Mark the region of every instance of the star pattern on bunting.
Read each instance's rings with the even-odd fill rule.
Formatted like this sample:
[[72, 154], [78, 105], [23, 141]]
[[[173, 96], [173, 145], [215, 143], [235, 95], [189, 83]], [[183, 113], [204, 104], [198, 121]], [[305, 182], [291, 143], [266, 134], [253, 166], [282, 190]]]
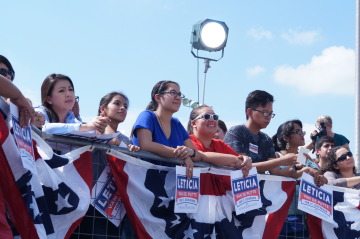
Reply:
[[57, 212], [59, 212], [64, 208], [72, 208], [73, 206], [69, 203], [69, 199], [70, 193], [67, 193], [64, 198], [59, 192], [58, 195], [56, 202], [55, 200], [55, 204], [57, 205]]
[[164, 197], [160, 196], [158, 197], [161, 201], [161, 203], [159, 203], [158, 207], [166, 206], [164, 207], [168, 208], [169, 206], [169, 204], [171, 200], [172, 199], [168, 197]]
[[187, 238], [194, 239], [194, 234], [198, 232], [198, 230], [192, 228], [191, 224], [190, 224], [187, 230], [184, 231], [184, 239], [189, 239]]
[[180, 218], [181, 217], [175, 214], [176, 218], [175, 220], [171, 221], [171, 225], [170, 228], [171, 228], [177, 225], [182, 221], [179, 220]]

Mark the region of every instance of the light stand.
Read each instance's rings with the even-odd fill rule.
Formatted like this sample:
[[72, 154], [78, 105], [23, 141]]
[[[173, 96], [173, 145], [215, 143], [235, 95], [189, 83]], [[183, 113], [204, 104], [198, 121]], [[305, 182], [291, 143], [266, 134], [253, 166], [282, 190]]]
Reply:
[[[193, 26], [191, 37], [191, 52], [194, 57], [197, 58], [197, 75], [198, 97], [198, 103], [200, 98], [199, 93], [200, 93], [199, 86], [199, 59], [204, 59], [205, 68], [204, 71], [203, 95], [202, 102], [203, 105], [205, 101], [205, 93], [207, 72], [210, 67], [210, 61], [217, 61], [223, 58], [224, 54], [224, 49], [227, 43], [228, 31], [229, 30], [227, 26], [224, 22], [219, 21], [210, 19], [204, 19], [206, 20], [200, 21]], [[221, 51], [220, 57], [215, 58], [202, 55], [199, 55], [199, 50], [209, 52], [216, 52]], [[196, 52], [193, 50], [196, 49]]]

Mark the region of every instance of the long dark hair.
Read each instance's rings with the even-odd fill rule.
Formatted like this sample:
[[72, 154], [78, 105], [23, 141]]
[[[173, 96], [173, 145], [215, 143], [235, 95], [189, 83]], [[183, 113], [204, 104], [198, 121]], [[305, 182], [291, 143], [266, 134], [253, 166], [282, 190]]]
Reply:
[[210, 106], [206, 105], [203, 105], [199, 106], [193, 109], [190, 114], [189, 119], [187, 126], [187, 130], [189, 134], [192, 134], [193, 132], [192, 124], [191, 126], [193, 120], [200, 115], [200, 111], [205, 108], [211, 108]]
[[[346, 147], [342, 146], [337, 146], [333, 148], [332, 147], [327, 157], [327, 162], [326, 166], [323, 170], [324, 172], [329, 171], [335, 172], [337, 174], [341, 174], [339, 169], [337, 167], [336, 169], [337, 163], [337, 158], [336, 153], [339, 149], [344, 148], [348, 150]], [[353, 167], [353, 168], [353, 172], [355, 175], [356, 171], [355, 167]]]
[[160, 81], [156, 83], [151, 92], [151, 101], [146, 108], [146, 110], [156, 111], [158, 104], [155, 99], [155, 95], [157, 94], [161, 94], [165, 91], [166, 91], [169, 85], [170, 84], [174, 84], [178, 86], [180, 85], [176, 82], [172, 81]]
[[292, 120], [290, 120], [285, 122], [279, 126], [277, 132], [272, 138], [275, 150], [276, 151], [286, 150], [286, 146], [288, 142], [285, 139], [285, 137], [289, 137], [292, 133], [294, 131], [295, 125], [296, 124], [300, 126], [302, 129], [302, 123], [300, 120], [296, 119]]
[[55, 74], [55, 73], [47, 76], [43, 82], [41, 88], [41, 100], [47, 114], [50, 122], [59, 122], [59, 118], [56, 112], [53, 110], [52, 105], [47, 102], [47, 97], [51, 96], [52, 95], [55, 84], [61, 80], [67, 80], [75, 91], [74, 86], [72, 80], [68, 76], [60, 74]]
[[98, 109], [98, 114], [99, 116], [101, 112], [101, 108], [108, 105], [114, 97], [118, 95], [124, 98], [125, 100], [127, 105], [129, 106], [129, 101], [128, 97], [124, 94], [125, 93], [119, 92], [114, 91], [107, 94], [101, 98]]

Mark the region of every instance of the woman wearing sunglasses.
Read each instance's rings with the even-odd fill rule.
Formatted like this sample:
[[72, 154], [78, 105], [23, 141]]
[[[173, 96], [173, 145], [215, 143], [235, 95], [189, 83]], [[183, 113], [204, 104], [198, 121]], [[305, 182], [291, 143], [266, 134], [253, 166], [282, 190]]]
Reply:
[[338, 146], [331, 149], [328, 156], [328, 166], [324, 175], [328, 179], [328, 183], [332, 185], [357, 189], [360, 189], [360, 174], [356, 173], [355, 167], [355, 163], [352, 152], [346, 147], [342, 146]]
[[248, 172], [252, 165], [251, 158], [246, 156], [240, 155], [237, 153], [229, 146], [219, 139], [215, 139], [214, 137], [218, 130], [218, 124], [219, 116], [214, 112], [212, 108], [206, 105], [202, 105], [192, 110], [189, 120], [188, 125], [188, 132], [191, 134], [190, 137], [191, 140], [198, 150], [204, 154], [203, 161], [216, 165], [221, 166], [225, 166], [234, 168], [238, 169], [242, 169], [244, 175], [246, 176]]
[[178, 119], [174, 118], [172, 115], [178, 111], [182, 102], [183, 94], [181, 93], [179, 84], [172, 81], [159, 81], [153, 88], [151, 94], [151, 101], [147, 107], [148, 108], [139, 115], [132, 129], [132, 141], [134, 145], [140, 146], [140, 148], [146, 151], [151, 152], [163, 157], [170, 158], [178, 158], [183, 160], [187, 168], [186, 172], [188, 176], [192, 176], [193, 160], [196, 161], [201, 159], [201, 155], [196, 151], [191, 141], [187, 132]]

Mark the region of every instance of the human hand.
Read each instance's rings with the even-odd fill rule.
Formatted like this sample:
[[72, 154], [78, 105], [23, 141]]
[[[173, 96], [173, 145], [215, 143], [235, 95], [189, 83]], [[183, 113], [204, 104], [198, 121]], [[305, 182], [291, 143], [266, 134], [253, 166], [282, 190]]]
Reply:
[[189, 157], [193, 154], [194, 150], [186, 146], [177, 146], [174, 150], [175, 157], [180, 158], [178, 159], [183, 159], [183, 160], [187, 158], [191, 158]]
[[252, 159], [249, 157], [245, 155], [239, 155], [238, 158], [238, 160], [235, 167], [242, 170], [243, 176], [243, 177], [247, 177], [249, 173], [249, 171], [252, 167]]
[[100, 116], [98, 116], [94, 118], [90, 123], [93, 129], [95, 130], [101, 134], [103, 134], [109, 122], [109, 121], [108, 117]]
[[317, 172], [314, 177], [314, 181], [316, 185], [316, 186], [320, 187], [323, 186], [323, 185], [328, 183], [328, 182], [327, 178], [323, 175], [322, 175], [318, 172]]
[[136, 145], [128, 144], [127, 146], [129, 150], [129, 151], [134, 152], [136, 152], [140, 150], [140, 147]]
[[36, 112], [35, 110], [34, 116], [32, 121], [31, 119], [31, 124], [32, 124], [38, 128], [41, 128], [45, 123], [45, 118], [43, 114], [39, 112]]
[[28, 125], [30, 121], [33, 121], [35, 113], [34, 109], [33, 108], [27, 99], [22, 95], [19, 97], [10, 99], [12, 103], [16, 105], [18, 107], [19, 117], [19, 123], [21, 127], [24, 127]]
[[186, 158], [184, 161], [184, 162], [186, 169], [186, 174], [187, 178], [192, 178], [193, 174], [193, 169], [194, 165], [192, 160], [190, 159], [192, 158]]
[[108, 144], [113, 145], [119, 146], [121, 142], [118, 138], [115, 138], [111, 139], [108, 143]]

